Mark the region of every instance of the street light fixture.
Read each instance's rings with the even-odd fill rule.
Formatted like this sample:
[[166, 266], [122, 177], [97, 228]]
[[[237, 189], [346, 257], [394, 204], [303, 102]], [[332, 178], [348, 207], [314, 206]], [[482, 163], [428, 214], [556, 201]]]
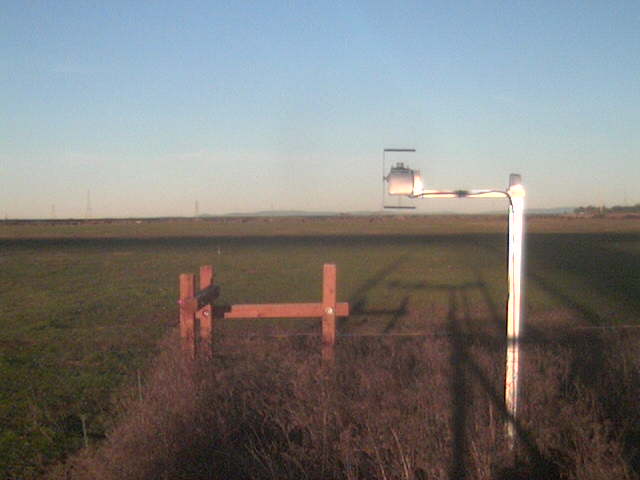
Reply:
[[507, 309], [507, 342], [505, 388], [505, 404], [508, 415], [506, 430], [510, 448], [513, 448], [515, 441], [515, 427], [518, 399], [519, 338], [522, 316], [522, 299], [524, 228], [524, 205], [525, 193], [520, 174], [511, 174], [507, 190], [493, 189], [453, 190], [435, 190], [425, 189], [422, 177], [419, 171], [410, 168], [402, 163], [397, 163], [383, 179], [387, 184], [388, 194], [394, 196], [405, 196], [411, 198], [508, 198], [509, 225], [508, 234], [508, 287], [509, 291]]
[[[406, 205], [401, 202], [402, 196], [412, 198], [404, 193], [408, 186], [412, 184], [413, 172], [409, 169], [404, 167], [404, 163], [398, 163], [390, 168], [398, 180], [394, 184], [393, 193], [390, 192], [389, 194], [396, 197], [398, 201], [392, 204], [386, 202], [386, 179], [385, 174], [388, 167], [386, 159], [388, 154], [396, 155], [399, 154], [414, 153], [417, 151], [412, 148], [387, 148], [383, 150], [382, 161], [382, 175], [383, 179], [382, 188], [382, 205], [384, 209], [400, 209], [409, 210], [417, 208], [413, 204]], [[399, 180], [403, 173], [407, 175], [403, 182]]]

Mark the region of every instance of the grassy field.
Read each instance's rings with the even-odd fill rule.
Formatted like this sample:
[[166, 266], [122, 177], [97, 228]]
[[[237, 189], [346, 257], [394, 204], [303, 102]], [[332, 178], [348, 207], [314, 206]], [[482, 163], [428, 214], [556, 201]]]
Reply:
[[[139, 371], [144, 380], [149, 362], [158, 351], [158, 341], [174, 328], [177, 320], [177, 274], [196, 271], [201, 264], [214, 263], [222, 290], [221, 303], [312, 301], [320, 298], [322, 263], [335, 261], [339, 270], [338, 300], [351, 302], [353, 314], [338, 325], [339, 333], [394, 332], [423, 332], [445, 324], [454, 301], [468, 309], [475, 325], [497, 334], [504, 328], [506, 221], [500, 217], [405, 217], [228, 220], [224, 221], [176, 221], [163, 223], [51, 224], [0, 225], [0, 385], [0, 478], [33, 478], [47, 465], [82, 447], [81, 415], [86, 415], [91, 443], [99, 442], [113, 421], [113, 395], [125, 385], [135, 383]], [[531, 218], [528, 224], [527, 253], [527, 332], [543, 332], [554, 326], [635, 325], [640, 318], [640, 221], [620, 219]], [[222, 323], [217, 331], [223, 336], [253, 331], [318, 331], [318, 321], [266, 321]]]

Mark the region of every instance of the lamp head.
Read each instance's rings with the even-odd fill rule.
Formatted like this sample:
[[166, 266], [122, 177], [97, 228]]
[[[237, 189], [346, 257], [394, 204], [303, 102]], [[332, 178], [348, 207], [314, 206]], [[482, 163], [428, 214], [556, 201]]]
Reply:
[[419, 171], [410, 169], [409, 167], [400, 162], [399, 162], [394, 166], [392, 166], [389, 173], [385, 178], [388, 184], [388, 195], [394, 195], [413, 196], [422, 193], [424, 187], [421, 175]]

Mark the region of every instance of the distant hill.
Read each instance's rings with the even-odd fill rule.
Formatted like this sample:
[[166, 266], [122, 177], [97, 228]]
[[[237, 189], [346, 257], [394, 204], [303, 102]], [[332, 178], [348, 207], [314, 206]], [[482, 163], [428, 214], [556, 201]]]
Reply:
[[576, 207], [555, 207], [557, 208], [535, 209], [526, 209], [526, 213], [533, 214], [559, 215], [563, 215], [573, 213]]
[[221, 215], [212, 215], [204, 214], [203, 217], [221, 216], [230, 217], [273, 217], [296, 216], [336, 216], [341, 214], [337, 212], [319, 211], [284, 210], [271, 210], [267, 211], [245, 212], [233, 212]]
[[[324, 211], [284, 210], [270, 210], [266, 211], [246, 212], [234, 212], [221, 215], [205, 214], [199, 216], [204, 218], [217, 217], [283, 217], [291, 216], [306, 217], [327, 217], [345, 215], [356, 216], [387, 215], [400, 214], [405, 215], [409, 214], [428, 215], [491, 215], [504, 214], [504, 210], [485, 212], [467, 214], [449, 211], [430, 212], [416, 211], [381, 210], [375, 211], [358, 211], [346, 212]], [[557, 207], [555, 208], [537, 208], [525, 210], [528, 214], [541, 215], [561, 215], [573, 213], [576, 207]]]

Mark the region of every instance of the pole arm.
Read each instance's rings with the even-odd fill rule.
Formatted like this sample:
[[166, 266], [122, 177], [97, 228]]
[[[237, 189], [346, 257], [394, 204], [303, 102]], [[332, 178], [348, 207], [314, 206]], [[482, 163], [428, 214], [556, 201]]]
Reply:
[[508, 191], [485, 189], [479, 190], [475, 189], [473, 190], [424, 190], [409, 196], [412, 198], [509, 198], [510, 196]]

